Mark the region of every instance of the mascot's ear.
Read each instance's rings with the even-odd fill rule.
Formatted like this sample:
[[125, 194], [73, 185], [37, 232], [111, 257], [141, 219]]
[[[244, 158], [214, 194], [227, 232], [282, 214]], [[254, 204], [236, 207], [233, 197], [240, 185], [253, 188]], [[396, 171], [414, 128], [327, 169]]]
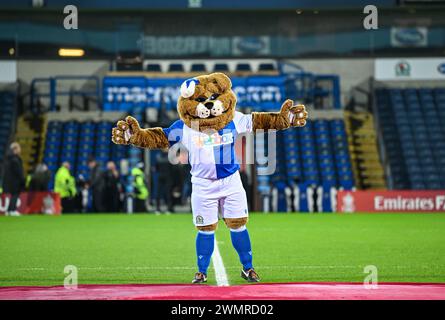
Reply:
[[197, 85], [199, 84], [199, 80], [192, 78], [193, 79], [188, 79], [183, 82], [180, 88], [180, 93], [183, 98], [188, 98], [194, 95], [196, 86]]
[[232, 85], [230, 78], [226, 75], [222, 73], [213, 73], [208, 76], [208, 81], [217, 85], [222, 93], [223, 92], [224, 92], [231, 89]]

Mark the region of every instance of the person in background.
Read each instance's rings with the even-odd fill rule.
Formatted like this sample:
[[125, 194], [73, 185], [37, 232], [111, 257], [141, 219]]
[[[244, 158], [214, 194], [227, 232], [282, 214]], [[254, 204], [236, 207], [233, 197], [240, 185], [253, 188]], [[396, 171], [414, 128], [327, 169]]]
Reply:
[[62, 213], [72, 213], [74, 209], [74, 198], [77, 193], [75, 179], [71, 174], [70, 171], [71, 166], [69, 162], [63, 162], [61, 167], [58, 170], [55, 176], [55, 184], [54, 191], [60, 195], [62, 203]]
[[85, 178], [81, 173], [77, 178], [76, 181], [76, 185], [77, 193], [74, 199], [73, 198], [74, 206], [74, 212], [78, 213], [82, 213], [86, 212], [88, 203], [88, 189], [87, 182]]
[[4, 193], [9, 193], [11, 196], [8, 208], [5, 215], [14, 216], [20, 216], [20, 214], [17, 210], [17, 204], [20, 193], [23, 189], [25, 185], [25, 177], [23, 167], [22, 160], [20, 156], [21, 152], [21, 147], [17, 142], [13, 142], [10, 146], [9, 152], [6, 158], [6, 161], [4, 169], [3, 190]]
[[99, 164], [98, 164], [94, 158], [91, 158], [88, 163], [88, 166], [90, 170], [90, 178], [88, 183], [91, 191], [92, 196], [93, 208], [93, 212], [104, 212], [105, 210], [102, 197], [104, 184], [104, 177]]
[[163, 199], [167, 207], [167, 214], [174, 212], [173, 205], [172, 192], [173, 186], [173, 182], [177, 177], [174, 176], [173, 166], [170, 162], [168, 158], [168, 150], [161, 150], [156, 157], [156, 169], [158, 173], [158, 190], [156, 200], [156, 212], [157, 214], [161, 212], [161, 199]]
[[105, 212], [120, 212], [121, 203], [120, 199], [120, 195], [122, 191], [122, 187], [120, 181], [119, 173], [114, 162], [108, 161], [106, 166], [106, 170], [103, 175], [104, 179], [103, 195], [104, 202], [104, 206]]
[[35, 170], [31, 177], [29, 184], [29, 188], [28, 186], [29, 191], [48, 191], [48, 187], [51, 177], [51, 173], [48, 169], [47, 165], [42, 163], [37, 165]]
[[316, 184], [314, 183], [313, 183], [308, 187], [307, 191], [308, 199], [309, 212], [313, 213], [314, 212], [319, 212], [319, 206], [318, 208], [319, 203], [318, 198], [319, 200], [318, 193], [318, 189]]
[[188, 152], [181, 152], [178, 158], [179, 162], [178, 165], [177, 165], [182, 179], [181, 202], [182, 205], [187, 204], [185, 205], [190, 205], [191, 201], [191, 193], [192, 189], [191, 182], [191, 173], [190, 175], [191, 168], [188, 159]]
[[132, 169], [131, 174], [133, 178], [133, 187], [134, 193], [133, 204], [134, 204], [133, 208], [133, 212], [138, 213], [147, 212], [146, 202], [148, 198], [149, 194], [145, 177], [144, 170], [143, 172], [144, 165], [141, 161], [136, 167]]
[[246, 192], [247, 201], [249, 206], [252, 206], [252, 194], [251, 190], [252, 190], [251, 186], [249, 183], [249, 181], [247, 173], [245, 169], [241, 169], [243, 170], [240, 170], [240, 175], [241, 181], [243, 185]]

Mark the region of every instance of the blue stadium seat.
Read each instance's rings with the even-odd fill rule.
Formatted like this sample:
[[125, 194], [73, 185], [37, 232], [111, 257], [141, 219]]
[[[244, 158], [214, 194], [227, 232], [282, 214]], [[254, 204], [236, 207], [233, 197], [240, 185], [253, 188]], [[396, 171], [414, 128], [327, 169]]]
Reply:
[[191, 72], [207, 72], [207, 70], [205, 64], [201, 63], [195, 63], [191, 65]]
[[146, 69], [146, 71], [151, 72], [161, 72], [161, 65], [157, 63], [149, 63], [151, 64], [147, 64]]
[[214, 66], [214, 67], [213, 71], [216, 72], [228, 72], [229, 70], [228, 64], [226, 63], [216, 63]]
[[251, 65], [248, 63], [238, 63], [236, 66], [236, 71], [252, 71]]
[[169, 64], [168, 72], [184, 72], [184, 67], [182, 63], [173, 63]]
[[272, 71], [276, 70], [276, 68], [274, 64], [272, 63], [260, 63], [259, 66], [259, 71]]

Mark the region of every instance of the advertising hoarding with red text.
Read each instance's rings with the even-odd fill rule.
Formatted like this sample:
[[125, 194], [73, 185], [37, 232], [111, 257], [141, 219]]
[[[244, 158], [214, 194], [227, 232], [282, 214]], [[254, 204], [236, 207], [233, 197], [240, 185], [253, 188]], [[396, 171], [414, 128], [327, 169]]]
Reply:
[[379, 212], [383, 213], [388, 212], [445, 212], [445, 190], [429, 191], [406, 191], [384, 190], [382, 191], [339, 191], [337, 195], [337, 211], [345, 213], [360, 212]]

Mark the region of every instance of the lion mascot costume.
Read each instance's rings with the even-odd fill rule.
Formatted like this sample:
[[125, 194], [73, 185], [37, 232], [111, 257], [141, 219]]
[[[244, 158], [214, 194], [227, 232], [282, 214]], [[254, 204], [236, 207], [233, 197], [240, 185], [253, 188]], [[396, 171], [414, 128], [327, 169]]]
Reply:
[[303, 105], [294, 106], [292, 100], [285, 100], [279, 112], [254, 112], [246, 114], [236, 111], [236, 99], [229, 77], [222, 73], [213, 73], [186, 80], [181, 86], [177, 107], [179, 119], [168, 128], [159, 127], [142, 129], [133, 117], [129, 116], [124, 120], [118, 121], [116, 126], [112, 131], [112, 141], [116, 144], [133, 145], [141, 148], [156, 149], [167, 149], [179, 143], [188, 150], [192, 179], [192, 208], [194, 224], [198, 230], [196, 241], [196, 249], [198, 270], [192, 282], [203, 283], [207, 281], [207, 271], [214, 248], [214, 234], [217, 227], [220, 213], [226, 225], [230, 230], [232, 243], [239, 256], [242, 266], [241, 277], [250, 282], [257, 282], [261, 279], [253, 268], [251, 243], [247, 228], [248, 212], [246, 194], [240, 179], [239, 168], [235, 155], [235, 143], [237, 135], [258, 130], [282, 130], [292, 127], [303, 127], [306, 123], [307, 113]]

